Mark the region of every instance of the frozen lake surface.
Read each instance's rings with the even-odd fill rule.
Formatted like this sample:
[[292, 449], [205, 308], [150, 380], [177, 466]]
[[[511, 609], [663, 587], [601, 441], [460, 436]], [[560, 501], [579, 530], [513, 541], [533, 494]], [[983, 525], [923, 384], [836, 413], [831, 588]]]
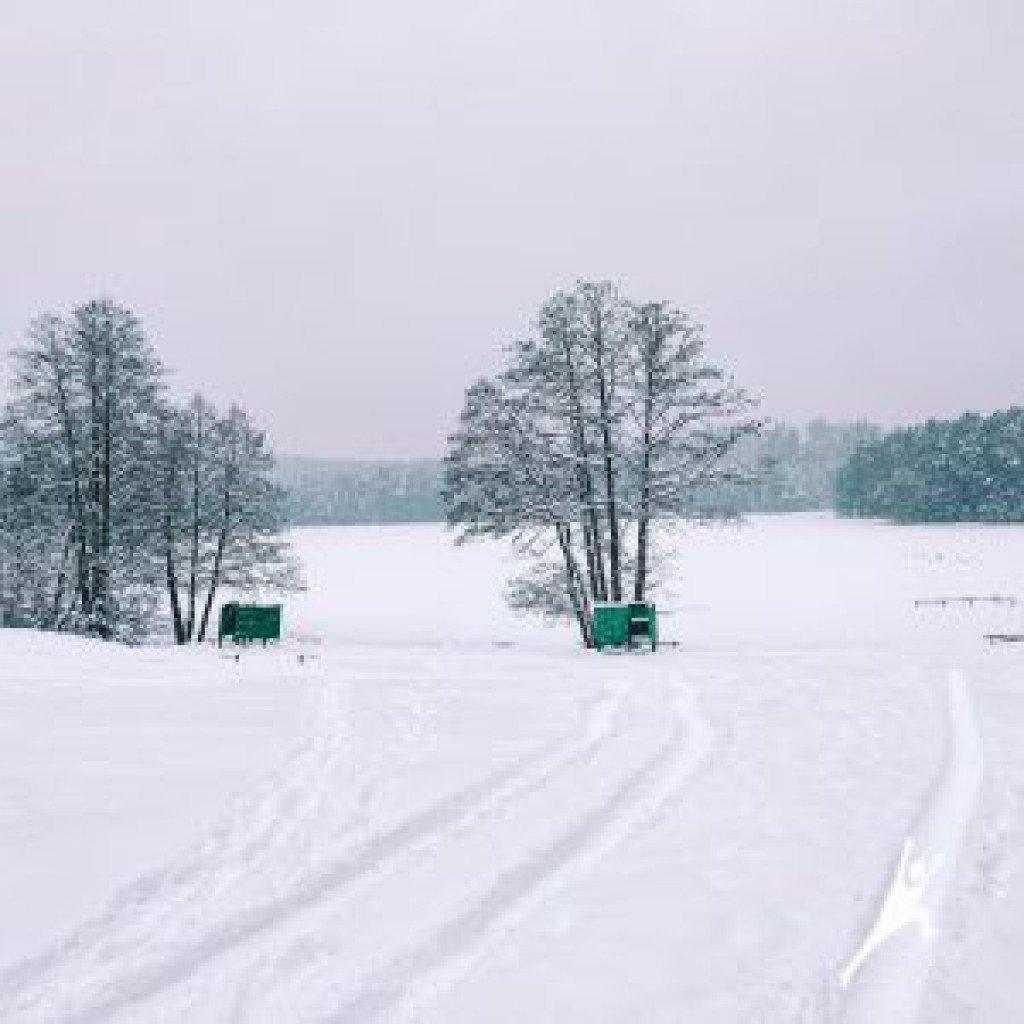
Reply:
[[511, 559], [496, 545], [456, 548], [439, 526], [321, 528], [296, 533], [311, 591], [288, 604], [286, 645], [224, 658], [214, 650], [120, 649], [73, 638], [0, 632], [0, 1014], [5, 1022], [596, 1022], [1019, 1021], [1024, 989], [1017, 965], [1024, 936], [1024, 645], [987, 646], [984, 633], [1024, 632], [1024, 605], [931, 600], [1024, 595], [1024, 527], [903, 527], [811, 517], [781, 517], [679, 535], [660, 605], [663, 636], [681, 643], [654, 656], [593, 655], [578, 650], [571, 630], [511, 616], [500, 600]]

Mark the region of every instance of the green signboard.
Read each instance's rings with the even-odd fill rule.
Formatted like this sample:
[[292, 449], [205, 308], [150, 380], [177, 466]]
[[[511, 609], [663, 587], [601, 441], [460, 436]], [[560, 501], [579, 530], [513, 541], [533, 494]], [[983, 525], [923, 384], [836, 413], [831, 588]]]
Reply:
[[646, 603], [635, 602], [631, 603], [605, 603], [594, 605], [592, 624], [594, 646], [599, 650], [608, 647], [631, 647], [641, 643], [649, 643], [653, 650], [657, 643], [655, 605]]
[[245, 604], [230, 602], [221, 606], [218, 633], [218, 643], [222, 644], [226, 637], [238, 643], [260, 641], [264, 642], [281, 639], [282, 608], [281, 604], [269, 605]]

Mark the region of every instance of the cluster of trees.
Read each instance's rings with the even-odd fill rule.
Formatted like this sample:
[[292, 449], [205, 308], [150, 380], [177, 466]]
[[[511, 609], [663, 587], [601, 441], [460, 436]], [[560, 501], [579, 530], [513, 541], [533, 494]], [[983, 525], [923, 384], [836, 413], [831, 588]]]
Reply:
[[954, 420], [930, 420], [925, 423], [891, 431], [875, 441], [862, 445], [839, 471], [836, 483], [836, 507], [840, 514], [886, 518], [901, 522], [1024, 521], [1024, 409], [1013, 408], [987, 416], [969, 413]]
[[279, 457], [274, 477], [287, 491], [287, 512], [290, 522], [296, 524], [324, 524], [437, 522], [443, 519], [440, 500], [441, 467], [437, 460], [373, 461], [294, 457]]
[[13, 393], [0, 421], [0, 612], [3, 624], [78, 632], [106, 639], [134, 639], [152, 632], [160, 622], [168, 622], [176, 643], [202, 642], [209, 632], [215, 597], [224, 588], [239, 592], [300, 587], [298, 566], [282, 536], [284, 492], [270, 479], [274, 461], [265, 435], [237, 405], [221, 415], [199, 395], [183, 406], [169, 397], [162, 368], [136, 315], [108, 299], [84, 302], [66, 315], [44, 314], [29, 326], [26, 345], [16, 353]]
[[835, 423], [816, 418], [802, 427], [776, 422], [766, 425], [760, 433], [743, 438], [736, 447], [735, 458], [748, 479], [741, 485], [723, 485], [709, 491], [704, 498], [709, 504], [735, 514], [786, 513], [832, 508], [834, 504], [836, 481], [839, 470], [861, 445], [878, 439], [883, 431], [869, 422]]
[[592, 605], [599, 602], [647, 599], [657, 564], [653, 533], [660, 520], [699, 515], [698, 498], [710, 488], [739, 480], [740, 474], [729, 458], [739, 441], [759, 428], [750, 399], [705, 358], [702, 327], [669, 302], [629, 302], [610, 282], [579, 282], [572, 290], [554, 293], [540, 308], [534, 329], [507, 349], [507, 369], [468, 388], [458, 430], [452, 435], [444, 465], [442, 496], [447, 519], [463, 540], [478, 537], [510, 537], [531, 560], [529, 569], [511, 583], [509, 597], [514, 606], [575, 618], [584, 642], [590, 645]]

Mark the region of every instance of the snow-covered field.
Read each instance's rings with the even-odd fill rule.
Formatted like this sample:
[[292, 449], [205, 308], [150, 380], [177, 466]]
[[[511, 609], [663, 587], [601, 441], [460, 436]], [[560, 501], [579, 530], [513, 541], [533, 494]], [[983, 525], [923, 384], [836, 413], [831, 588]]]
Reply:
[[0, 1022], [23, 1022], [616, 1022], [1019, 1021], [1024, 985], [1018, 966], [1024, 935], [1024, 646], [986, 646], [983, 633], [1024, 631], [1024, 605], [921, 605], [915, 599], [1024, 594], [1024, 528], [910, 527], [789, 516], [680, 536], [663, 604], [662, 634], [682, 644], [649, 657], [579, 652], [570, 631], [510, 616], [499, 598], [508, 558], [494, 545], [454, 549], [438, 526], [324, 528], [297, 533], [311, 592], [288, 604], [288, 643], [224, 658], [215, 651], [122, 650], [84, 641], [5, 631], [0, 641]]

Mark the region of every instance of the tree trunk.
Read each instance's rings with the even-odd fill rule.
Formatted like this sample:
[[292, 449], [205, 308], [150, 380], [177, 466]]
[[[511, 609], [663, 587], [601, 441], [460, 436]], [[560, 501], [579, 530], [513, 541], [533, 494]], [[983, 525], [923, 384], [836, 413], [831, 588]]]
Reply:
[[165, 553], [167, 586], [172, 616], [172, 624], [176, 644], [181, 645], [185, 644], [188, 640], [183, 622], [174, 563], [173, 545], [169, 522], [165, 532]]
[[566, 376], [569, 395], [569, 407], [570, 429], [572, 437], [584, 524], [584, 541], [587, 552], [587, 564], [593, 601], [607, 601], [607, 585], [605, 574], [600, 526], [597, 515], [594, 491], [590, 468], [583, 413], [578, 381], [572, 356], [570, 340], [567, 333], [563, 337], [562, 347], [566, 368]]
[[68, 572], [68, 563], [73, 545], [74, 537], [74, 528], [72, 525], [67, 532], [62, 550], [62, 554], [54, 589], [54, 593], [51, 611], [52, 628], [57, 629], [62, 617], [61, 611]]
[[637, 522], [637, 557], [635, 574], [634, 601], [641, 602], [645, 600], [648, 566], [648, 552], [651, 497], [651, 459], [654, 375], [654, 362], [660, 341], [655, 313], [655, 320], [651, 327], [651, 334], [646, 341], [644, 352], [643, 439]]
[[583, 583], [572, 547], [571, 536], [571, 527], [566, 523], [557, 522], [555, 527], [558, 541], [566, 566], [566, 581], [567, 589], [584, 646], [589, 649], [593, 644], [589, 608]]
[[[583, 534], [587, 572], [592, 600], [599, 600], [599, 588], [595, 556], [595, 542], [589, 522], [584, 517], [581, 527]], [[584, 496], [581, 494], [581, 502]]]
[[172, 618], [172, 626], [176, 645], [184, 644], [187, 639], [183, 620], [175, 566], [173, 509], [175, 505], [176, 477], [176, 438], [168, 439], [164, 418], [161, 414], [158, 437], [161, 454], [164, 461], [163, 496], [164, 502], [163, 517], [164, 550], [166, 583]]
[[102, 499], [102, 450], [101, 403], [98, 360], [95, 335], [91, 334], [88, 340], [89, 352], [87, 363], [86, 383], [89, 395], [90, 423], [89, 429], [90, 447], [89, 500], [90, 587], [92, 600], [90, 629], [97, 635], [105, 638], [105, 604], [102, 589], [102, 569], [100, 564], [102, 547], [101, 533], [102, 525], [101, 509]]
[[200, 645], [205, 641], [211, 611], [219, 583], [223, 556], [228, 536], [228, 523], [226, 515], [225, 521], [219, 534], [211, 577], [201, 618], [197, 641]]
[[635, 574], [634, 597], [634, 602], [643, 602], [645, 597], [647, 578], [647, 559], [649, 539], [649, 518], [648, 503], [641, 496], [641, 506], [637, 522], [637, 557]]
[[587, 522], [587, 535], [592, 551], [591, 559], [593, 563], [592, 593], [594, 601], [608, 601], [608, 589], [605, 571], [602, 535], [596, 507], [596, 498], [593, 487], [589, 467], [583, 469], [583, 497]]
[[224, 555], [231, 526], [233, 513], [232, 493], [237, 458], [236, 439], [234, 435], [235, 425], [231, 423], [231, 434], [225, 442], [224, 484], [222, 494], [222, 518], [209, 585], [201, 619], [197, 640], [199, 644], [205, 641], [210, 616], [216, 592], [219, 585]]
[[611, 432], [611, 413], [604, 345], [604, 331], [600, 311], [596, 312], [593, 337], [598, 384], [599, 412], [602, 437], [602, 451], [604, 468], [606, 499], [606, 511], [609, 533], [609, 564], [612, 602], [622, 602], [620, 551], [620, 540]]
[[78, 553], [76, 561], [78, 593], [83, 615], [90, 615], [91, 609], [87, 547], [86, 510], [82, 492], [83, 488], [82, 473], [65, 381], [56, 344], [51, 342], [49, 350], [54, 372], [54, 384], [57, 402], [58, 416], [61, 423], [72, 479], [72, 504], [74, 529], [77, 537]]
[[187, 636], [190, 641], [195, 634], [198, 581], [200, 526], [200, 463], [203, 440], [203, 408], [200, 400], [196, 409], [196, 424], [193, 455], [192, 476], [192, 510], [190, 564], [188, 602]]
[[100, 513], [101, 517], [100, 539], [101, 547], [99, 559], [101, 570], [101, 589], [102, 599], [101, 622], [102, 635], [108, 639], [112, 634], [112, 612], [110, 596], [111, 498], [112, 429], [114, 392], [113, 371], [114, 355], [109, 330], [105, 337], [105, 354], [102, 434], [103, 432], [103, 469]]

